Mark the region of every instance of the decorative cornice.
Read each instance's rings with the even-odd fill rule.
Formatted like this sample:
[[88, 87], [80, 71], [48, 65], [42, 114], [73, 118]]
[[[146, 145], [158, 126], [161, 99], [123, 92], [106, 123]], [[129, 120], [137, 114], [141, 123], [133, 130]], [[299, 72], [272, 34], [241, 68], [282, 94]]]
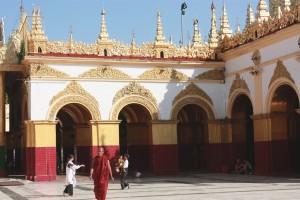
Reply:
[[138, 83], [134, 81], [135, 82], [131, 82], [128, 86], [123, 87], [122, 89], [117, 92], [114, 98], [112, 103], [114, 104], [120, 99], [126, 96], [133, 95], [137, 95], [142, 96], [149, 100], [149, 101], [155, 103], [153, 104], [157, 105], [157, 101], [154, 97], [152, 93], [147, 89], [146, 89]]
[[61, 98], [65, 96], [81, 96], [86, 98], [90, 100], [93, 104], [98, 106], [98, 103], [96, 99], [89, 93], [79, 84], [75, 81], [72, 81], [71, 83], [67, 85], [67, 86], [64, 90], [60, 92], [51, 99], [50, 104], [50, 105], [54, 104], [54, 102]]
[[31, 64], [30, 67], [30, 76], [41, 77], [69, 77], [70, 75], [66, 73], [58, 71], [58, 70], [52, 68], [47, 65], [43, 64]]
[[172, 103], [172, 105], [179, 100], [187, 96], [189, 96], [193, 95], [198, 96], [204, 99], [212, 105], [213, 105], [212, 99], [204, 91], [198, 87], [193, 83], [191, 83], [175, 97]]
[[120, 70], [113, 68], [109, 66], [100, 66], [102, 67], [95, 68], [85, 72], [79, 75], [79, 77], [89, 77], [106, 78], [111, 78], [118, 79], [127, 78], [131, 78], [131, 77]]
[[207, 79], [212, 80], [223, 80], [224, 82], [225, 78], [224, 70], [220, 69], [212, 69], [214, 70], [210, 70], [196, 76], [195, 78], [201, 80], [209, 80]]
[[146, 71], [141, 75], [140, 74], [139, 78], [144, 79], [175, 79], [184, 80], [188, 80], [188, 76], [176, 70], [168, 68], [156, 67], [155, 69], [151, 69]]
[[274, 71], [274, 73], [269, 84], [269, 88], [271, 84], [276, 80], [280, 78], [284, 78], [288, 79], [292, 82], [295, 83], [290, 74], [287, 70], [285, 66], [284, 66], [282, 61], [280, 60], [278, 60], [277, 63], [277, 65]]
[[231, 96], [236, 89], [241, 89], [246, 90], [247, 93], [250, 94], [250, 91], [247, 84], [244, 79], [241, 78], [239, 74], [236, 74], [236, 77], [232, 84], [230, 89], [230, 93], [229, 96]]

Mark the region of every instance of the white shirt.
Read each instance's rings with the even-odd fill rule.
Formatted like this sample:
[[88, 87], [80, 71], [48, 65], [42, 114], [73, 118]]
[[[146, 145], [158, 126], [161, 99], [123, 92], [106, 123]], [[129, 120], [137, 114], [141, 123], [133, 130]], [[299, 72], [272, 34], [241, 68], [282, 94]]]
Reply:
[[129, 164], [129, 162], [130, 161], [126, 160], [124, 162], [124, 168], [128, 168]]

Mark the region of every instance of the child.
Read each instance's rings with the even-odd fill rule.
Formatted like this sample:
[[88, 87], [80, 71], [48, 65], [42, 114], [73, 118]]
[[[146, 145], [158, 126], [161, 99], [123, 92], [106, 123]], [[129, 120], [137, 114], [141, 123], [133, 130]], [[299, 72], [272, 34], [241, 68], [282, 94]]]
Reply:
[[117, 173], [118, 172], [119, 173], [120, 171], [120, 174], [123, 170], [123, 168], [124, 162], [123, 157], [124, 156], [120, 155], [118, 161], [117, 161], [115, 169]]

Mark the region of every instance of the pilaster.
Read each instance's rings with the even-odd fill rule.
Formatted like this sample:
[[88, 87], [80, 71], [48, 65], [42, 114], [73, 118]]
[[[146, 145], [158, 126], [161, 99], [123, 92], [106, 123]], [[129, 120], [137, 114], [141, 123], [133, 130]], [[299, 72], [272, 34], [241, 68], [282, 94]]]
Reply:
[[0, 72], [0, 177], [6, 176], [5, 175], [5, 72]]

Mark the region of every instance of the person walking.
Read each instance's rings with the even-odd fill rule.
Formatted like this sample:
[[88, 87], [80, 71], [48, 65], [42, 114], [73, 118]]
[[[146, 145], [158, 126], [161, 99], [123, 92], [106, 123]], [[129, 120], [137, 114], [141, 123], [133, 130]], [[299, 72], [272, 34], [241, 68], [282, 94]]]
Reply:
[[127, 186], [128, 188], [129, 190], [130, 188], [130, 186], [128, 182], [126, 182], [126, 178], [128, 173], [129, 162], [128, 160], [129, 156], [130, 155], [126, 154], [125, 153], [124, 158], [123, 171], [121, 171], [120, 176], [120, 182], [122, 190], [126, 188]]
[[64, 191], [63, 192], [63, 196], [73, 196], [73, 189], [76, 185], [77, 184], [75, 176], [76, 172], [76, 169], [79, 169], [81, 167], [85, 167], [85, 165], [77, 165], [73, 163], [74, 157], [74, 155], [70, 154], [67, 161], [66, 170], [66, 187]]
[[107, 194], [109, 175], [113, 181], [114, 179], [112, 175], [112, 172], [109, 159], [108, 156], [104, 155], [104, 148], [100, 147], [98, 151], [98, 155], [93, 158], [90, 171], [90, 178], [94, 180], [94, 190], [95, 198], [98, 200], [105, 200], [106, 198], [106, 194]]

